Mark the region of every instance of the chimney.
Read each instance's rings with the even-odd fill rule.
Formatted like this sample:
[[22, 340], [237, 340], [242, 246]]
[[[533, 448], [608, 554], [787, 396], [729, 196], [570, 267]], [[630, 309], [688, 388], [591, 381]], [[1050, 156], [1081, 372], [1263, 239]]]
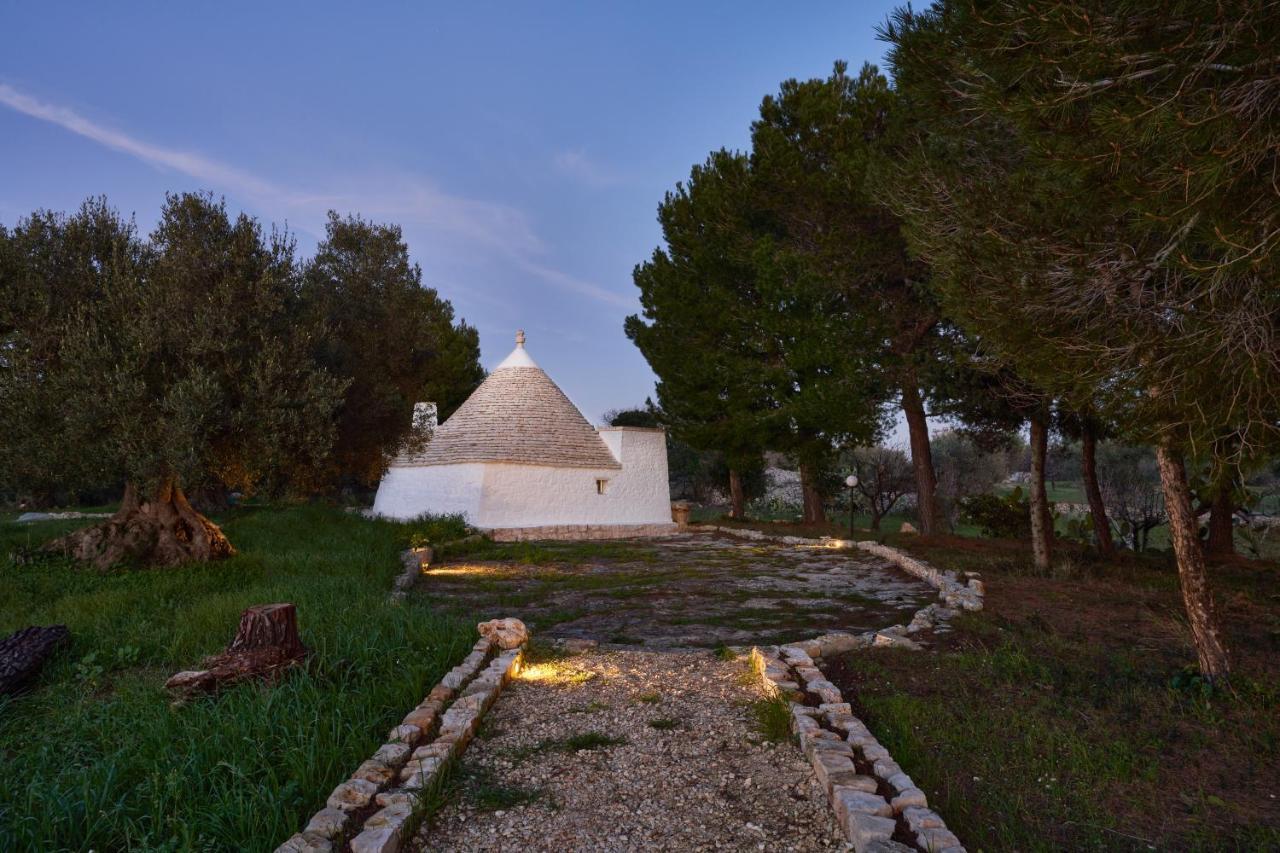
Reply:
[[413, 429], [433, 432], [438, 425], [437, 414], [437, 405], [433, 402], [419, 402], [414, 404], [413, 421]]

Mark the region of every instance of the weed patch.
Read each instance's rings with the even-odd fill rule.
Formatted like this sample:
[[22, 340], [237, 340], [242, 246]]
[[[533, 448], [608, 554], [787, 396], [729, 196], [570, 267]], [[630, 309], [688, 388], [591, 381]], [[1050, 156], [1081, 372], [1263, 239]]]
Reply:
[[752, 703], [752, 709], [756, 722], [757, 731], [768, 740], [774, 742], [783, 742], [790, 738], [791, 713], [789, 704], [783, 697], [773, 697], [757, 700]]

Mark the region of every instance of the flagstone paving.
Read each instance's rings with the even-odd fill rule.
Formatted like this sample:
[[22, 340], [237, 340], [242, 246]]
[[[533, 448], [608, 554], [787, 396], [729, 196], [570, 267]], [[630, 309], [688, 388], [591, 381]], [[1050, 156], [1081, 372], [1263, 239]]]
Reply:
[[802, 754], [790, 742], [770, 743], [756, 724], [752, 702], [764, 695], [742, 660], [724, 661], [705, 651], [613, 650], [528, 665], [499, 698], [443, 795], [444, 806], [424, 823], [409, 850], [488, 851], [777, 850], [828, 851], [847, 849], [820, 785]]
[[473, 557], [448, 558], [419, 580], [413, 594], [425, 597], [436, 606], [461, 612], [500, 612], [524, 619], [539, 640], [578, 638], [614, 645], [653, 648], [707, 647], [785, 642], [833, 631], [856, 633], [909, 622], [916, 610], [936, 599], [936, 590], [878, 558], [859, 551], [753, 542], [706, 534], [691, 534], [665, 539], [575, 543], [522, 543], [487, 546]]

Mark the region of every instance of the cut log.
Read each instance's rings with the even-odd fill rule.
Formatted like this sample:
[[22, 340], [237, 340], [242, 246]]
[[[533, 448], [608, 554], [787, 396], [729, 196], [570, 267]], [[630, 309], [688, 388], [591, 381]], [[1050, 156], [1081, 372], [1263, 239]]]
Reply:
[[45, 627], [30, 627], [21, 629], [0, 640], [0, 695], [14, 693], [39, 672], [48, 658], [55, 650], [69, 641], [69, 631], [64, 624]]
[[274, 682], [308, 654], [298, 635], [296, 609], [291, 602], [251, 606], [243, 612], [236, 635], [224, 653], [205, 659], [203, 669], [182, 671], [171, 677], [166, 683], [166, 688], [186, 693], [212, 692], [232, 684], [251, 679]]

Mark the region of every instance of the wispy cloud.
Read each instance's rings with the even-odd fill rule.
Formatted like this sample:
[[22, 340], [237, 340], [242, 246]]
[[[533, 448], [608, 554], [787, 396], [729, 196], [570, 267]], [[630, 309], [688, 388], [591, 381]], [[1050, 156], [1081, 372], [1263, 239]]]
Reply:
[[[428, 234], [443, 236], [450, 242], [503, 257], [520, 270], [558, 288], [616, 306], [631, 306], [631, 301], [617, 293], [549, 266], [545, 261], [547, 248], [523, 212], [509, 205], [449, 194], [418, 176], [397, 176], [381, 180], [363, 180], [346, 188], [338, 187], [322, 192], [306, 192], [281, 185], [240, 168], [194, 152], [155, 144], [82, 115], [73, 109], [42, 100], [0, 82], [0, 104], [30, 117], [48, 122], [112, 150], [124, 153], [153, 167], [186, 175], [208, 186], [249, 200], [269, 215], [319, 232], [328, 209], [358, 212], [367, 217], [392, 219], [405, 227], [416, 226]], [[595, 174], [586, 162], [570, 168], [587, 169], [582, 175]]]
[[592, 159], [582, 147], [558, 153], [552, 162], [557, 171], [592, 188], [599, 189], [611, 187], [622, 183], [622, 176]]
[[287, 195], [279, 188], [244, 171], [215, 161], [195, 153], [170, 149], [144, 142], [119, 131], [111, 129], [91, 120], [68, 108], [48, 103], [19, 91], [4, 83], [0, 83], [0, 103], [28, 116], [48, 122], [114, 150], [128, 154], [153, 166], [170, 169], [200, 180], [216, 184], [223, 188], [254, 197]]

